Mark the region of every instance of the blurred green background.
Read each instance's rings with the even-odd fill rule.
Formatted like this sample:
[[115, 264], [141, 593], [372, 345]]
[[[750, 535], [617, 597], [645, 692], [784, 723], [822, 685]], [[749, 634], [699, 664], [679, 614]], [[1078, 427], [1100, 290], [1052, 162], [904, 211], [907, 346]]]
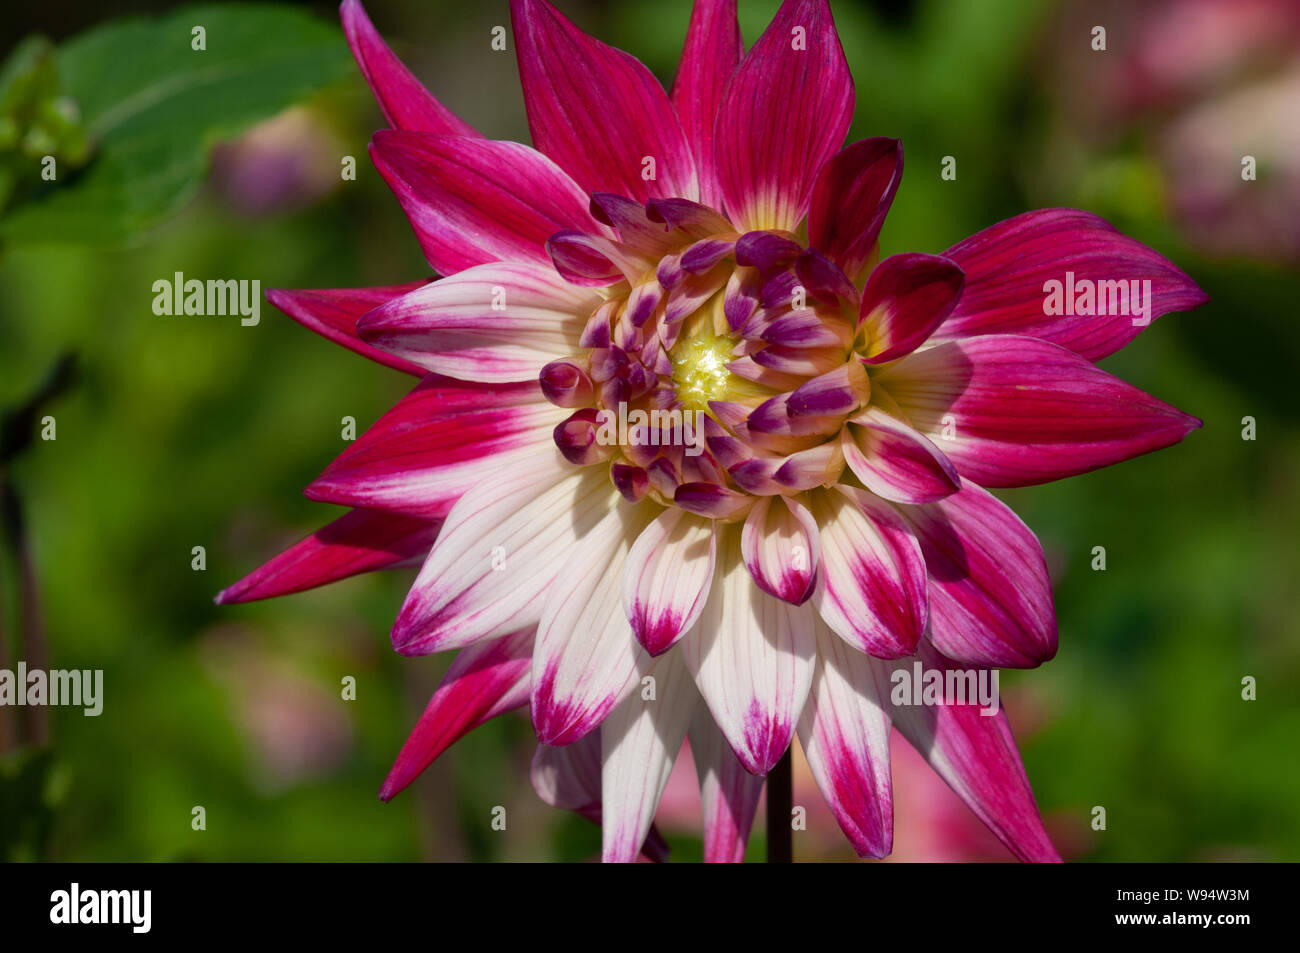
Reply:
[[[342, 449], [341, 418], [365, 428], [414, 383], [312, 335], [264, 303], [261, 322], [154, 316], [152, 283], [177, 271], [193, 277], [258, 278], [265, 289], [395, 284], [428, 274], [405, 218], [366, 157], [367, 138], [383, 121], [347, 56], [332, 3], [302, 6], [258, 53], [268, 67], [233, 92], [166, 119], [148, 148], [171, 150], [164, 182], [139, 156], [115, 145], [113, 175], [138, 175], [157, 191], [155, 206], [123, 210], [111, 190], [31, 213], [59, 188], [100, 186], [112, 140], [90, 142], [82, 155], [76, 127], [130, 83], [131, 58], [100, 61], [114, 79], [73, 74], [36, 82], [37, 92], [0, 98], [13, 130], [44, 122], [35, 157], [0, 126], [0, 407], [12, 410], [35, 392], [62, 354], [76, 354], [77, 378], [37, 414], [57, 419], [57, 440], [37, 440], [3, 466], [27, 527], [0, 555], [6, 666], [48, 652], [48, 667], [104, 669], [104, 714], [1, 709], [0, 858], [26, 860], [584, 860], [599, 852], [596, 827], [539, 803], [526, 780], [532, 734], [524, 716], [511, 716], [474, 731], [390, 805], [375, 793], [449, 658], [399, 659], [387, 634], [411, 574], [372, 575], [280, 600], [216, 608], [211, 597], [262, 561], [335, 515], [299, 491]], [[1078, 206], [1097, 212], [1180, 263], [1213, 299], [1196, 313], [1168, 316], [1103, 366], [1205, 421], [1182, 445], [1102, 472], [1004, 495], [1040, 536], [1054, 577], [1062, 648], [1054, 661], [1031, 673], [1004, 672], [1007, 705], [1040, 806], [1063, 853], [1084, 860], [1300, 860], [1300, 38], [1293, 3], [1058, 4], [1030, 0], [831, 1], [858, 88], [853, 136], [900, 136], [907, 152], [903, 183], [882, 237], [882, 252], [939, 251], [977, 230], [1031, 207]], [[379, 30], [448, 106], [494, 137], [528, 141], [514, 55], [490, 51], [491, 27], [509, 23], [506, 1], [372, 0], [366, 5]], [[689, 15], [689, 0], [561, 1], [578, 24], [642, 59], [670, 83]], [[999, 857], [923, 771], [899, 770], [897, 858]], [[36, 32], [58, 44], [105, 21], [103, 5], [76, 1], [7, 10], [2, 55]], [[822, 811], [795, 844], [796, 858], [848, 859], [853, 855]], [[667, 803], [660, 819], [679, 860], [699, 856], [698, 818]], [[86, 89], [79, 111], [41, 113], [41, 82]], [[747, 43], [775, 11], [776, 0], [740, 0]], [[44, 631], [23, 633], [24, 549]], [[37, 187], [44, 148], [66, 157], [66, 180]], [[119, 2], [109, 17], [166, 15], [173, 5]], [[821, 805], [806, 775], [799, 775], [795, 803]], [[357, 157], [357, 181], [339, 181], [340, 157]], [[507, 806], [508, 833], [492, 832], [488, 812]], [[1258, 180], [1243, 182], [1241, 156], [1258, 157]], [[1107, 25], [1108, 49], [1091, 49], [1091, 27]], [[956, 181], [941, 181], [941, 158], [957, 158]], [[1108, 568], [1090, 569], [1093, 546], [1105, 546]], [[1242, 678], [1258, 680], [1258, 700], [1242, 700]], [[1107, 830], [1089, 826], [1094, 805], [1107, 809]], [[193, 806], [206, 808], [206, 831], [190, 828]], [[340, 680], [357, 679], [355, 701], [340, 699]], [[206, 570], [190, 568], [194, 546], [206, 547]], [[1243, 440], [1243, 417], [1255, 419], [1256, 440]]]

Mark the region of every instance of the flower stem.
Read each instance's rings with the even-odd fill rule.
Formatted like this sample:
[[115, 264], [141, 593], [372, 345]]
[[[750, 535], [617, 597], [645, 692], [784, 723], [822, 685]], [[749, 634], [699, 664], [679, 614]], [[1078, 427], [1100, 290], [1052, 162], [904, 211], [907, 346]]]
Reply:
[[789, 748], [769, 774], [766, 783], [767, 863], [792, 863], [792, 825], [791, 821], [793, 804], [792, 783], [792, 750]]
[[[17, 570], [18, 611], [16, 615], [21, 630], [21, 641], [13, 650], [34, 669], [48, 670], [48, 646], [39, 602], [40, 588], [20, 497], [9, 474], [10, 463], [33, 446], [36, 435], [43, 425], [40, 414], [43, 405], [64, 393], [76, 382], [76, 357], [70, 352], [62, 355], [52, 366], [45, 379], [25, 401], [12, 407], [0, 408], [0, 548], [5, 562], [12, 558]], [[0, 712], [0, 755], [24, 741], [39, 745], [48, 742], [48, 714], [43, 705], [27, 709], [25, 731], [16, 717], [11, 720]], [[8, 666], [8, 649], [4, 636], [4, 606], [0, 604], [0, 666]]]

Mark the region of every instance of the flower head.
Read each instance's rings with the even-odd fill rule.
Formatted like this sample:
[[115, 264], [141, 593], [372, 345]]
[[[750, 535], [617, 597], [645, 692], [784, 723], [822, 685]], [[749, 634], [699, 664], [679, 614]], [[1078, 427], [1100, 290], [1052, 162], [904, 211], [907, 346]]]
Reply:
[[[918, 667], [951, 684], [995, 667], [1034, 667], [1056, 653], [1056, 621], [1042, 551], [1030, 530], [985, 488], [1035, 484], [1095, 469], [1178, 441], [1199, 422], [1098, 369], [1092, 362], [1122, 347], [1154, 317], [1202, 302], [1202, 292], [1170, 262], [1085, 211], [1032, 212], [994, 226], [942, 253], [879, 257], [877, 239], [902, 175], [902, 144], [880, 137], [844, 145], [855, 94], [826, 0], [787, 0], [755, 47], [744, 53], [732, 0], [698, 0], [671, 95], [639, 61], [584, 34], [543, 0], [512, 0], [514, 34], [534, 147], [487, 140], [430, 96], [382, 43], [356, 0], [346, 0], [342, 14], [349, 42], [393, 129], [375, 133], [371, 155], [408, 215], [438, 281], [392, 288], [271, 293], [271, 301], [312, 329], [424, 380], [308, 487], [308, 496], [355, 509], [221, 595], [224, 602], [261, 598], [420, 559], [423, 565], [391, 633], [403, 655], [461, 650], [381, 791], [391, 798], [460, 735], [492, 716], [528, 703], [540, 743], [532, 781], [548, 802], [603, 818], [605, 859], [633, 860], [643, 846], [672, 763], [688, 733], [702, 784], [708, 859], [740, 859], [764, 778], [798, 736], [818, 784], [855, 849], [879, 858], [891, 850], [890, 726], [895, 726], [1019, 858], [1055, 860], [1005, 718], [951, 692], [920, 706], [897, 699], [896, 684]], [[1102, 283], [1096, 297], [1127, 303], [1082, 317], [1074, 289]], [[1051, 282], [1070, 282], [1068, 308], [1048, 303]]]

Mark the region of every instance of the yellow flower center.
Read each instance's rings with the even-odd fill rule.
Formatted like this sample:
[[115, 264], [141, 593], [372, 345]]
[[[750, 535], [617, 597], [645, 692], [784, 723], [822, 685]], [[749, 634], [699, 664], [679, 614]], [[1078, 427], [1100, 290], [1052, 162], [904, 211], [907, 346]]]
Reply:
[[686, 340], [679, 340], [672, 351], [673, 379], [679, 398], [688, 409], [706, 410], [710, 401], [727, 399], [728, 385], [733, 376], [726, 366], [731, 359], [732, 341], [713, 335], [710, 328], [709, 333]]
[[709, 401], [721, 400], [755, 405], [770, 396], [773, 392], [734, 374], [726, 366], [736, 358], [733, 351], [739, 339], [728, 327], [723, 310], [723, 296], [721, 292], [712, 297], [696, 312], [683, 321], [682, 330], [669, 355], [673, 369], [672, 378], [676, 393], [686, 409], [708, 412]]

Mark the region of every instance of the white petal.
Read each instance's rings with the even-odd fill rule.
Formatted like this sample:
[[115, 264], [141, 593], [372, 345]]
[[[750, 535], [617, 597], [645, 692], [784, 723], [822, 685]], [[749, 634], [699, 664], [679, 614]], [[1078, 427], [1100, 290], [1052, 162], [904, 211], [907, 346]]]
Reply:
[[371, 311], [358, 322], [358, 331], [364, 341], [437, 373], [482, 382], [505, 382], [535, 379], [543, 365], [573, 353], [588, 318], [603, 299], [591, 289], [568, 284], [550, 265], [503, 262], [476, 266], [424, 286]]
[[788, 747], [811, 685], [815, 652], [811, 606], [793, 606], [761, 591], [753, 582], [741, 556], [740, 526], [719, 527], [718, 562], [709, 599], [698, 625], [681, 643], [686, 662], [717, 724], [745, 768], [755, 774], [767, 774]]
[[581, 542], [621, 499], [605, 473], [576, 470], [555, 451], [531, 469], [496, 471], [456, 502], [399, 615], [392, 634], [395, 648], [403, 654], [418, 655], [459, 647], [539, 623], [545, 593]]
[[660, 799], [699, 698], [677, 652], [670, 652], [653, 662], [654, 699], [644, 699], [645, 690], [635, 691], [607, 717], [600, 730], [602, 749], [603, 860], [607, 862], [635, 862], [652, 823]]
[[764, 778], [749, 773], [739, 761], [714, 722], [708, 709], [701, 705], [696, 710], [689, 733], [690, 742], [700, 786], [704, 829], [704, 861], [711, 863], [738, 863], [743, 861], [747, 842], [764, 785]]
[[568, 556], [545, 597], [532, 666], [532, 718], [538, 739], [546, 744], [566, 746], [593, 730], [638, 682], [639, 671], [649, 668], [650, 658], [639, 645], [622, 610], [621, 596], [625, 560], [632, 545], [658, 507], [648, 502], [636, 506], [620, 500]]
[[883, 664], [853, 648], [817, 619], [818, 664], [812, 691], [799, 724], [799, 738], [814, 778], [847, 837], [861, 856], [885, 857], [892, 848], [892, 792], [889, 751], [890, 719], [878, 696], [875, 667]]
[[540, 799], [552, 807], [577, 811], [599, 807], [601, 798], [601, 748], [598, 731], [576, 743], [562, 747], [538, 745], [530, 769], [530, 780]]
[[823, 620], [853, 647], [882, 659], [911, 655], [927, 625], [928, 605], [926, 565], [914, 533], [891, 506], [863, 491], [841, 486], [829, 491], [816, 491], [809, 495], [813, 513], [821, 529], [822, 571], [812, 601]]
[[652, 654], [659, 655], [676, 643], [697, 621], [707, 598], [714, 570], [716, 551], [713, 521], [671, 506], [646, 527], [637, 539], [626, 561], [622, 587], [623, 607], [637, 640]]
[[808, 510], [800, 503], [782, 496], [759, 499], [746, 519], [742, 533], [742, 550], [745, 561], [754, 580], [765, 592], [796, 605], [802, 604], [812, 595], [817, 576], [820, 553], [819, 528]]

